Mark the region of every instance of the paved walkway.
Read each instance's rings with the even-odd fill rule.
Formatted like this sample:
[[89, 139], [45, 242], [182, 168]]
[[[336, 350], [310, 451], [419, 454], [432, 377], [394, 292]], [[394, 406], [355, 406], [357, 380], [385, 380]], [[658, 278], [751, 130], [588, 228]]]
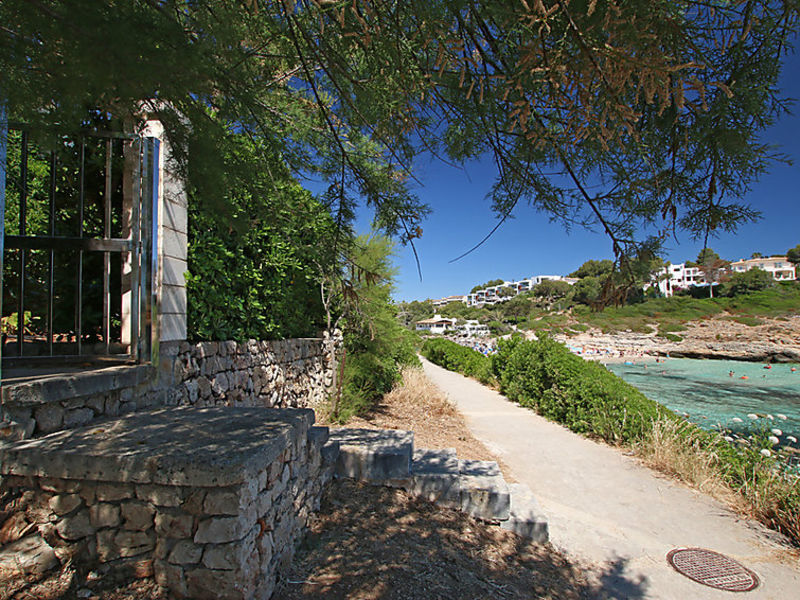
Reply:
[[[715, 501], [653, 472], [619, 450], [590, 441], [521, 407], [476, 382], [423, 360], [424, 373], [453, 400], [465, 417], [472, 432], [508, 465], [514, 478], [530, 487], [549, 519], [551, 543], [568, 554], [603, 565], [608, 573], [602, 579], [609, 598], [699, 599], [733, 598], [782, 600], [800, 598], [800, 566], [791, 559], [779, 537], [757, 523], [742, 519]], [[699, 547], [715, 550], [736, 559], [760, 575], [761, 587], [743, 595], [720, 591], [695, 583], [672, 570], [664, 559], [669, 550], [679, 547]]]

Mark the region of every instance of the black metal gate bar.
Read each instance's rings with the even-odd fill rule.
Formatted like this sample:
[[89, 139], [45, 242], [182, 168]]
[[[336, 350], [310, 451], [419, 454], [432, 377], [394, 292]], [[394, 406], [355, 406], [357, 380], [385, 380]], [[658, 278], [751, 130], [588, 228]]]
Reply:
[[[144, 361], [149, 360], [157, 350], [157, 287], [154, 280], [158, 271], [157, 230], [159, 175], [159, 141], [155, 138], [145, 138], [112, 132], [90, 132], [88, 136], [105, 138], [105, 159], [102, 238], [86, 238], [87, 164], [87, 147], [85, 137], [81, 137], [77, 150], [79, 161], [77, 205], [77, 237], [56, 235], [56, 201], [59, 182], [58, 166], [61, 162], [56, 152], [49, 152], [48, 231], [44, 236], [28, 232], [29, 203], [31, 192], [29, 182], [31, 137], [24, 127], [0, 121], [0, 157], [4, 171], [6, 167], [4, 125], [20, 129], [19, 225], [17, 235], [6, 235], [5, 222], [0, 211], [0, 249], [19, 251], [18, 325], [16, 338], [17, 356], [3, 358], [7, 366], [20, 360], [20, 365], [47, 360], [58, 361], [91, 357], [83, 352], [85, 252], [103, 252], [102, 297], [102, 351], [96, 353], [111, 356], [112, 278], [111, 253], [119, 254], [122, 258], [121, 267], [126, 263], [126, 253], [130, 258], [130, 280], [129, 291], [131, 298], [129, 309], [130, 331], [129, 347], [124, 355], [114, 355]], [[65, 355], [56, 353], [56, 272], [56, 251], [77, 251], [78, 264], [75, 290], [74, 335], [72, 347], [76, 354]], [[47, 287], [46, 310], [46, 349], [41, 347], [42, 355], [26, 350], [25, 313], [30, 253], [35, 250], [45, 250]], [[122, 140], [123, 150], [127, 148], [133, 189], [130, 204], [130, 230], [127, 238], [112, 238], [114, 179], [114, 139]], [[5, 200], [6, 186], [0, 181], [1, 198]], [[2, 270], [0, 270], [0, 294], [2, 290]]]
[[[49, 250], [48, 265], [48, 284], [47, 317], [48, 356], [54, 356], [54, 304], [53, 300], [55, 291], [54, 286], [54, 261], [55, 259], [54, 250], [51, 246]], [[55, 238], [55, 203], [57, 160], [54, 150], [50, 155], [50, 186], [48, 198], [49, 206], [49, 233], [51, 237]]]
[[[75, 330], [77, 355], [81, 356], [82, 352], [83, 280], [83, 250], [78, 250], [78, 264], [76, 284]], [[83, 239], [84, 224], [85, 184], [85, 140], [82, 136], [80, 140], [79, 165], [79, 202], [78, 225], [78, 237]]]
[[[105, 354], [110, 354], [110, 285], [111, 265], [109, 251], [104, 251], [103, 256], [103, 341]], [[111, 204], [112, 182], [112, 140], [107, 138], [106, 143], [105, 177], [104, 196], [104, 216], [103, 237], [108, 240], [111, 236]]]
[[[20, 194], [19, 223], [18, 227], [20, 236], [26, 236], [27, 202], [27, 196], [28, 188], [27, 184], [28, 172], [28, 133], [23, 130], [21, 140], [21, 156], [19, 190]], [[17, 323], [18, 356], [23, 356], [25, 321], [25, 305], [24, 301], [26, 272], [26, 249], [20, 249], [19, 260], [20, 269], [18, 286]]]

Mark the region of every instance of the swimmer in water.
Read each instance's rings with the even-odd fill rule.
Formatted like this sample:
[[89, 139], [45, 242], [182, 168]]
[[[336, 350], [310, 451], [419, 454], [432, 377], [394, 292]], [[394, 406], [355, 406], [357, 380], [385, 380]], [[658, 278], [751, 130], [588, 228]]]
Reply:
[[731, 379], [734, 375], [734, 371], [732, 370], [730, 371], [729, 372], [729, 377], [731, 377]]

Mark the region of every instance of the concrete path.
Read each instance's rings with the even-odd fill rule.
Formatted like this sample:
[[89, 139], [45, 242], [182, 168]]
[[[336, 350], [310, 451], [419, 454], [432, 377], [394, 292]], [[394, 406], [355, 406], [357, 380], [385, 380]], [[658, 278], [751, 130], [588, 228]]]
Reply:
[[[549, 520], [551, 543], [568, 554], [603, 566], [606, 573], [602, 579], [607, 598], [695, 599], [739, 597], [749, 599], [800, 599], [800, 567], [782, 543], [782, 538], [757, 523], [742, 519], [717, 502], [649, 470], [622, 451], [590, 441], [511, 402], [503, 396], [469, 379], [423, 360], [424, 373], [454, 402], [465, 416], [472, 433], [500, 457], [512, 471], [513, 477], [531, 488]], [[752, 592], [738, 594], [720, 591], [696, 583], [673, 571], [664, 558], [671, 549], [681, 547], [700, 547], [720, 552], [735, 559], [758, 574], [762, 584]]]

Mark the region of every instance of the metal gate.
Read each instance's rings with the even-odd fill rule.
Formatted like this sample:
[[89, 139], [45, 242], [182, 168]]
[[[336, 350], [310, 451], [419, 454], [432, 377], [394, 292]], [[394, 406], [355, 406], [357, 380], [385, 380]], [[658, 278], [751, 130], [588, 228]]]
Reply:
[[157, 313], [159, 139], [96, 130], [68, 138], [30, 131], [17, 123], [4, 127], [0, 114], [0, 162], [6, 169], [0, 176], [0, 236], [3, 242], [0, 281], [0, 315], [2, 319], [2, 363], [8, 368], [40, 364], [44, 362], [149, 361], [157, 347], [156, 317]]

